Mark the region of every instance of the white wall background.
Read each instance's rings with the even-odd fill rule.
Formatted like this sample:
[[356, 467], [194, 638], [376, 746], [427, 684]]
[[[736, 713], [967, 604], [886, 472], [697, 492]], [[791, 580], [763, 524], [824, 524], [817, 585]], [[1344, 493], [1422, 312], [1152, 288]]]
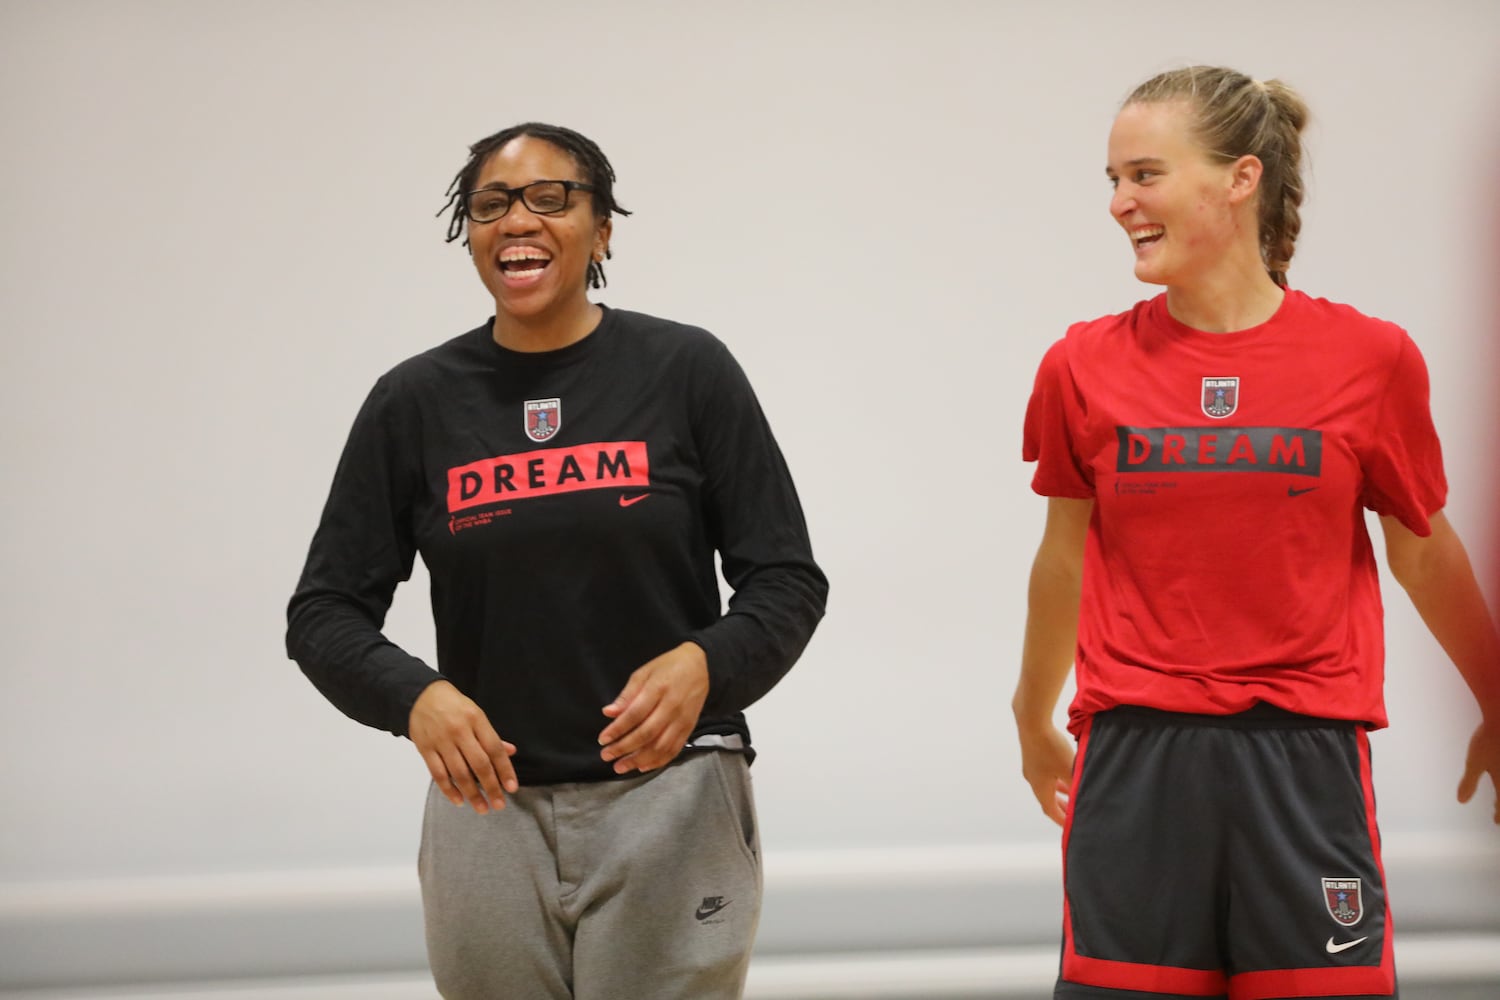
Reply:
[[[482, 321], [491, 302], [435, 213], [470, 141], [522, 119], [556, 120], [596, 138], [617, 167], [619, 199], [637, 214], [617, 222], [606, 302], [707, 326], [730, 344], [756, 384], [795, 472], [832, 595], [829, 615], [799, 667], [750, 716], [759, 748], [757, 786], [767, 849], [818, 858], [884, 847], [1049, 858], [1057, 837], [1021, 782], [1008, 708], [1020, 644], [1027, 572], [1044, 513], [1019, 456], [1020, 422], [1036, 361], [1069, 321], [1124, 309], [1155, 290], [1133, 282], [1127, 245], [1107, 215], [1105, 136], [1118, 102], [1140, 78], [1188, 62], [1224, 63], [1297, 85], [1312, 106], [1310, 185], [1292, 283], [1407, 325], [1428, 357], [1453, 488], [1450, 516], [1478, 553], [1487, 541], [1494, 434], [1474, 417], [1495, 386], [1489, 351], [1495, 161], [1500, 145], [1500, 5], [1484, 0], [1412, 2], [926, 2], [598, 3], [3, 0], [0, 4], [0, 550], [0, 803], [0, 910], [16, 921], [82, 887], [411, 867], [426, 771], [407, 743], [350, 723], [321, 699], [282, 652], [283, 613], [351, 417], [374, 378], [400, 360]], [[1490, 843], [1489, 802], [1461, 809], [1452, 798], [1475, 711], [1454, 671], [1395, 590], [1388, 617], [1391, 729], [1374, 740], [1383, 826], [1391, 842]], [[431, 654], [424, 578], [400, 593], [389, 630], [414, 652]]]

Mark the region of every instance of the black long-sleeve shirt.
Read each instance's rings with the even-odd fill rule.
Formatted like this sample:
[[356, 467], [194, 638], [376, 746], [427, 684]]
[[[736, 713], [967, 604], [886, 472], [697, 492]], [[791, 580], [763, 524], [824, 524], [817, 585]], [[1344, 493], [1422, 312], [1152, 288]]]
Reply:
[[[599, 755], [597, 735], [608, 721], [601, 713], [639, 665], [689, 639], [706, 651], [711, 690], [694, 734], [749, 734], [741, 711], [771, 688], [797, 660], [824, 611], [828, 583], [812, 556], [803, 514], [784, 460], [745, 376], [724, 345], [703, 330], [607, 307], [595, 332], [560, 351], [512, 352], [494, 343], [490, 322], [399, 365], [378, 381], [355, 420], [288, 614], [287, 651], [328, 700], [360, 722], [403, 736], [415, 698], [433, 681], [444, 677], [479, 704], [502, 737], [518, 746], [513, 762], [522, 783], [604, 780], [615, 776]], [[397, 584], [408, 578], [418, 551], [429, 569], [439, 671], [392, 644], [380, 631]], [[714, 568], [716, 550], [734, 594], [723, 611]]]

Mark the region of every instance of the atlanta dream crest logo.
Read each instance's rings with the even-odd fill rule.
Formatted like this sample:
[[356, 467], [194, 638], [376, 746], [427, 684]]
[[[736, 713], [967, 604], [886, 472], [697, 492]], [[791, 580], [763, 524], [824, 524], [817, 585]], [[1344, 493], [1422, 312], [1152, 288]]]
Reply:
[[1361, 878], [1333, 878], [1323, 877], [1321, 881], [1324, 893], [1327, 910], [1334, 920], [1342, 926], [1349, 927], [1358, 923], [1363, 915], [1361, 885]]
[[1203, 377], [1202, 382], [1202, 411], [1211, 418], [1225, 418], [1236, 412], [1238, 401], [1239, 377]]
[[524, 405], [524, 425], [526, 434], [531, 440], [540, 442], [548, 440], [554, 436], [560, 428], [561, 421], [560, 412], [560, 397], [526, 401]]

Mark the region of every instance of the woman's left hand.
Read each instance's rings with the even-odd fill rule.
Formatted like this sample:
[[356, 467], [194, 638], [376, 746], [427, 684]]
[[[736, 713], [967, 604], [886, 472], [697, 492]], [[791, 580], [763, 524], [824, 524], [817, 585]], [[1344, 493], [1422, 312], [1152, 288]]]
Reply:
[[613, 761], [613, 769], [618, 775], [634, 771], [647, 772], [668, 764], [681, 752], [697, 723], [709, 690], [709, 679], [705, 651], [695, 643], [687, 642], [651, 660], [635, 671], [615, 701], [603, 708], [603, 714], [613, 720], [599, 735], [602, 760]]
[[1494, 814], [1494, 822], [1500, 825], [1500, 727], [1483, 723], [1474, 732], [1469, 746], [1464, 774], [1458, 790], [1458, 800], [1465, 804], [1476, 794], [1482, 774], [1489, 773], [1497, 796]]

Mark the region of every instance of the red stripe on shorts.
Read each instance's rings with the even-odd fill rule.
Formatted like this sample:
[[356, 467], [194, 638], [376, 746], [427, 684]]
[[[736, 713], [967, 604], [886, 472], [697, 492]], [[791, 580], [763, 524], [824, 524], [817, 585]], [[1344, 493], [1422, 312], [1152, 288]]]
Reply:
[[1321, 997], [1389, 995], [1394, 991], [1394, 975], [1387, 949], [1381, 966], [1293, 969], [1246, 973], [1235, 976], [1231, 981], [1229, 993], [1231, 1000], [1277, 1000], [1289, 997]]
[[1165, 993], [1186, 996], [1223, 996], [1227, 990], [1227, 978], [1218, 970], [1202, 970], [1121, 962], [1083, 957], [1074, 954], [1070, 938], [1066, 944], [1061, 977], [1068, 982], [1087, 986], [1138, 991], [1148, 993]]

